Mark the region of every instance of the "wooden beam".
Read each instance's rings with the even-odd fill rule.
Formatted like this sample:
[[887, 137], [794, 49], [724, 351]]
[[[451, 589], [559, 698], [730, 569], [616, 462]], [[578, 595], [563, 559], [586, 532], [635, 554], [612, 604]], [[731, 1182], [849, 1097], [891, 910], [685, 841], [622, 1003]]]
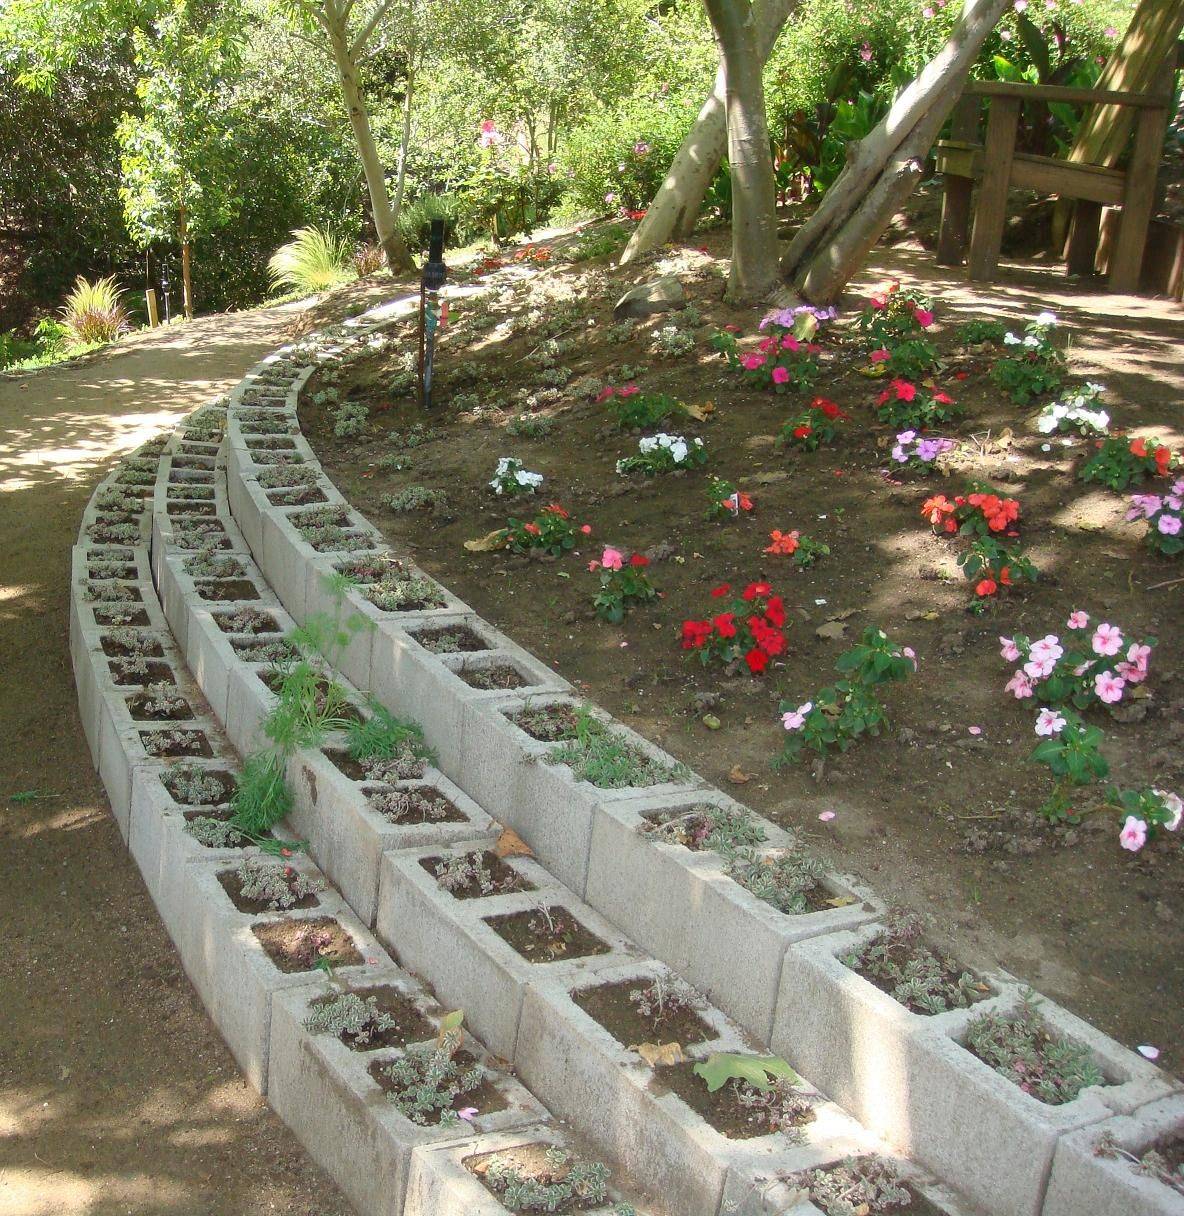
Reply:
[[1168, 109], [1171, 99], [1165, 96], [1099, 89], [993, 81], [972, 81], [967, 86], [966, 92], [979, 96], [1016, 98], [1026, 101], [1060, 102], [1073, 105], [1106, 104], [1147, 109]]
[[968, 274], [971, 279], [991, 280], [996, 272], [1006, 214], [1006, 209], [1020, 109], [1020, 100], [1009, 96], [997, 96], [992, 101], [988, 121], [984, 155], [985, 172], [979, 189], [969, 256]]

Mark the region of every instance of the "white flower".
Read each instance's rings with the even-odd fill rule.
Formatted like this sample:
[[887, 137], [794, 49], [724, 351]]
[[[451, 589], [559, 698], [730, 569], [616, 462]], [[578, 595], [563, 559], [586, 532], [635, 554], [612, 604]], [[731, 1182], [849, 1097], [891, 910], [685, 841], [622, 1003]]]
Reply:
[[1036, 325], [1047, 326], [1054, 326], [1058, 323], [1056, 314], [1046, 310], [1037, 315], [1034, 322]]
[[1161, 798], [1172, 817], [1163, 826], [1170, 831], [1176, 831], [1179, 826], [1184, 815], [1184, 801], [1178, 795], [1156, 788], [1152, 791]]
[[1022, 340], [1010, 331], [1005, 334], [1004, 339], [1005, 345], [1011, 346], [1020, 345]]
[[679, 439], [671, 444], [669, 449], [672, 457], [676, 464], [680, 464], [685, 461], [689, 453], [689, 449], [687, 444], [684, 439]]

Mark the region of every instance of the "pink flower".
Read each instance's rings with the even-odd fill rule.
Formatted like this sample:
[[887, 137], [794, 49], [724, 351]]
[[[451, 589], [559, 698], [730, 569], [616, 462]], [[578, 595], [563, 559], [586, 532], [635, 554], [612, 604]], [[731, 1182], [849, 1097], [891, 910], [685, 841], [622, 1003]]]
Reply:
[[806, 716], [810, 713], [813, 708], [812, 702], [806, 702], [799, 706], [796, 710], [783, 713], [782, 722], [784, 729], [788, 731], [795, 731], [801, 729], [804, 725]]
[[1016, 699], [1024, 699], [1033, 695], [1033, 686], [1028, 677], [1021, 671], [1016, 671], [1004, 687], [1006, 691], [1012, 692]]
[[1157, 522], [1157, 529], [1161, 534], [1174, 536], [1180, 533], [1182, 525], [1181, 520], [1178, 516], [1167, 514], [1162, 514]]
[[915, 670], [919, 670], [919, 666], [914, 649], [908, 646], [904, 646], [902, 649], [902, 655], [910, 660]]
[[458, 1118], [467, 1122], [472, 1122], [479, 1112], [478, 1108], [474, 1107], [466, 1107], [457, 1111]]
[[933, 323], [934, 317], [932, 310], [918, 308], [914, 310], [914, 317], [918, 324], [923, 328], [927, 328]]
[[1118, 653], [1123, 643], [1123, 637], [1120, 629], [1116, 626], [1104, 622], [1096, 628], [1091, 641], [1094, 652], [1101, 656], [1112, 656]]
[[1126, 680], [1112, 672], [1105, 671], [1098, 674], [1095, 678], [1094, 685], [1096, 694], [1103, 703], [1112, 704], [1121, 700]]
[[497, 129], [495, 120], [485, 120], [479, 125], [479, 147], [486, 148], [494, 146], [502, 142], [503, 137]]
[[818, 819], [823, 822], [830, 822], [836, 818], [836, 812], [832, 811], [824, 811], [818, 815]]
[[870, 62], [873, 56], [873, 52], [869, 43], [865, 41], [862, 45], [860, 51], [860, 57], [865, 62]]
[[1022, 13], [1028, 8], [1028, 0], [1014, 0], [1014, 5], [1015, 11]]
[[641, 391], [636, 383], [630, 382], [623, 386], [617, 390], [617, 396], [621, 398], [627, 398], [637, 394]]
[[1087, 627], [1089, 622], [1089, 617], [1086, 612], [1079, 610], [1074, 610], [1070, 615], [1066, 623], [1067, 628], [1075, 630], [1083, 629]]
[[925, 7], [922, 11], [922, 15], [924, 19], [929, 20], [933, 19], [935, 12], [932, 7]]
[[606, 546], [601, 559], [601, 563], [604, 569], [616, 571], [622, 569], [624, 562], [623, 554], [614, 548]]
[[892, 357], [886, 348], [881, 348], [870, 352], [869, 357], [870, 362], [875, 364], [887, 361]]
[[1152, 791], [1162, 799], [1171, 817], [1163, 826], [1170, 831], [1176, 831], [1184, 817], [1184, 800], [1175, 794], [1157, 788]]
[[1145, 678], [1148, 670], [1151, 650], [1150, 645], [1132, 644], [1126, 655], [1126, 666], [1128, 670], [1122, 674], [1133, 683], [1139, 683]]
[[802, 343], [791, 333], [783, 336], [781, 343], [782, 348], [795, 353], [799, 351], [802, 347]]
[[999, 640], [1001, 644], [1001, 657], [1008, 662], [1016, 662], [1020, 657], [1020, 652], [1013, 639], [1000, 635]]
[[1131, 507], [1125, 516], [1129, 520], [1141, 518], [1150, 518], [1162, 509], [1163, 501], [1159, 496], [1151, 494], [1136, 494], [1131, 496]]
[[1046, 708], [1041, 710], [1037, 718], [1034, 729], [1037, 735], [1049, 736], [1060, 733], [1066, 725], [1066, 718], [1052, 710]]
[[745, 370], [752, 371], [757, 370], [767, 362], [766, 357], [760, 354], [750, 353], [741, 360], [741, 365]]
[[1144, 846], [1147, 836], [1147, 826], [1144, 821], [1132, 815], [1127, 817], [1120, 832], [1119, 840], [1122, 848], [1137, 853]]
[[606, 386], [595, 396], [595, 402], [599, 404], [613, 397], [615, 391], [612, 386]]
[[1057, 661], [1064, 653], [1056, 635], [1048, 635], [1032, 644], [1028, 661], [1024, 666], [1025, 672], [1032, 678], [1045, 678], [1051, 674], [1055, 667]]
[[790, 378], [789, 371], [784, 367], [780, 366], [776, 366], [772, 369], [771, 376], [772, 382], [776, 384], [784, 384], [788, 382]]

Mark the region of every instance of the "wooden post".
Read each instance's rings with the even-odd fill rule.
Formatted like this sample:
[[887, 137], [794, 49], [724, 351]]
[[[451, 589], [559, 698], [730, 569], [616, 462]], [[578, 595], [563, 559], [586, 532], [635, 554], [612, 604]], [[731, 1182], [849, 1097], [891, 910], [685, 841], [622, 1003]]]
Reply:
[[1007, 200], [1021, 104], [1018, 97], [995, 96], [991, 99], [984, 153], [984, 170], [976, 207], [968, 266], [968, 278], [991, 281], [996, 273], [1006, 215]]
[[1157, 182], [1157, 172], [1161, 159], [1167, 108], [1141, 110], [1136, 121], [1134, 146], [1127, 170], [1121, 219], [1115, 251], [1110, 268], [1109, 285], [1111, 290], [1132, 293], [1138, 290], [1142, 262], [1148, 227], [1153, 213]]
[[[944, 185], [940, 232], [936, 260], [939, 265], [958, 266], [963, 264], [969, 231], [971, 207], [974, 184], [973, 179], [947, 173], [944, 178]], [[977, 141], [981, 99], [971, 94], [963, 94], [953, 112], [951, 139], [958, 142], [969, 143]]]
[[1075, 200], [1071, 224], [1066, 250], [1067, 271], [1070, 275], [1087, 276], [1095, 274], [1101, 216], [1102, 204], [1089, 200]]
[[159, 326], [160, 322], [156, 294], [155, 289], [148, 288], [145, 293], [146, 304], [147, 308], [149, 327], [154, 328]]

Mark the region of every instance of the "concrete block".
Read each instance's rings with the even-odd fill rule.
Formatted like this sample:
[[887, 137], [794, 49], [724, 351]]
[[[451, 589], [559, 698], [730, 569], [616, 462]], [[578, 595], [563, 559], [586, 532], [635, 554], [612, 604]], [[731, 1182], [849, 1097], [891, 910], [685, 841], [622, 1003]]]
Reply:
[[[271, 1002], [275, 992], [306, 986], [318, 977], [313, 970], [284, 973], [270, 960], [253, 928], [283, 921], [332, 918], [346, 931], [360, 956], [358, 964], [334, 968], [334, 974], [346, 985], [363, 980], [373, 968], [391, 962], [386, 954], [332, 889], [319, 894], [317, 907], [277, 913], [250, 914], [238, 912], [217, 878], [220, 871], [233, 868], [219, 862], [182, 866], [182, 898], [185, 902], [180, 938], [175, 939], [185, 969], [244, 1073], [260, 1093], [266, 1093], [270, 1037]], [[315, 873], [312, 863], [296, 856], [286, 860], [293, 866]]]
[[[671, 972], [658, 964], [620, 967], [589, 977], [544, 978], [529, 984], [524, 993], [515, 1064], [524, 1081], [558, 1117], [575, 1121], [605, 1160], [640, 1182], [654, 1211], [671, 1216], [722, 1211], [725, 1194], [740, 1198], [753, 1188], [759, 1178], [829, 1164], [870, 1147], [872, 1141], [856, 1123], [806, 1084], [801, 1091], [816, 1100], [815, 1120], [803, 1128], [805, 1142], [796, 1145], [780, 1134], [734, 1139], [717, 1130], [662, 1081], [663, 1070], [654, 1068], [614, 1037], [571, 999], [571, 990], [636, 979], [641, 987]], [[681, 1044], [688, 1060], [702, 1060], [715, 1051], [744, 1052], [753, 1050], [747, 1035], [718, 1012], [706, 1007], [700, 1015], [710, 1028], [702, 1042]]]
[[[311, 1033], [304, 1027], [314, 1002], [331, 990], [323, 983], [278, 993], [273, 1002], [268, 1090], [268, 1101], [306, 1147], [312, 1157], [336, 1179], [361, 1216], [401, 1216], [413, 1150], [469, 1140], [477, 1133], [497, 1132], [547, 1119], [547, 1112], [514, 1078], [490, 1068], [504, 1107], [451, 1126], [420, 1126], [404, 1117], [387, 1099], [369, 1070], [375, 1062], [397, 1058], [400, 1049], [381, 1048], [374, 1051], [353, 1050], [333, 1035]], [[373, 968], [363, 984], [351, 988], [363, 997], [375, 987], [394, 988], [416, 1004], [429, 1022], [437, 1022], [443, 1011], [399, 968]], [[463, 1048], [487, 1064], [489, 1056], [468, 1036]]]
[[1124, 1151], [1137, 1159], [1162, 1139], [1184, 1136], [1184, 1095], [1177, 1094], [1145, 1105], [1126, 1115], [1121, 1115], [1061, 1136], [1056, 1147], [1041, 1216], [1168, 1216], [1184, 1216], [1184, 1195], [1137, 1168], [1129, 1158], [1095, 1152], [1101, 1136], [1108, 1136]]
[[[514, 1060], [522, 998], [525, 987], [541, 975], [595, 974], [614, 964], [639, 958], [638, 952], [612, 926], [562, 888], [539, 865], [518, 857], [508, 861], [534, 885], [536, 890], [461, 900], [442, 890], [420, 863], [423, 858], [489, 846], [474, 843], [449, 849], [420, 849], [384, 855], [380, 880], [376, 933], [405, 967], [426, 979], [443, 1002], [465, 1009], [467, 1022], [474, 1032], [495, 1054]], [[610, 949], [604, 953], [550, 962], [530, 963], [492, 928], [486, 918], [528, 911], [539, 905], [562, 907]]]
[[289, 765], [289, 783], [295, 798], [295, 806], [287, 821], [295, 832], [308, 840], [310, 852], [364, 923], [373, 927], [377, 910], [380, 867], [384, 852], [427, 846], [437, 847], [487, 834], [493, 825], [483, 810], [437, 770], [427, 769], [422, 780], [399, 783], [399, 788], [436, 789], [465, 816], [461, 822], [392, 823], [370, 805], [369, 794], [373, 791], [393, 788], [381, 783], [352, 781], [322, 752], [307, 748], [293, 757]]

